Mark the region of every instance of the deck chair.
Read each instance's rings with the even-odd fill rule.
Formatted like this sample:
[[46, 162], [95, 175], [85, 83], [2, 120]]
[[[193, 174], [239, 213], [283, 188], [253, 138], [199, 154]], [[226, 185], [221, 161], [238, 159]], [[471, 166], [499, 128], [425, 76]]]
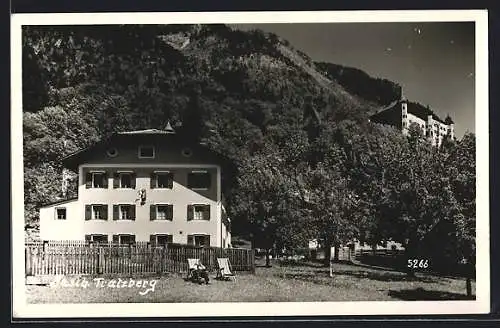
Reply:
[[227, 280], [231, 277], [235, 280], [236, 277], [232, 271], [231, 265], [228, 258], [217, 258], [218, 265], [219, 269], [217, 271], [217, 279], [220, 279]]
[[186, 280], [190, 280], [192, 277], [193, 271], [197, 269], [197, 265], [199, 261], [199, 259], [188, 258], [187, 260], [188, 262], [188, 271], [187, 275]]

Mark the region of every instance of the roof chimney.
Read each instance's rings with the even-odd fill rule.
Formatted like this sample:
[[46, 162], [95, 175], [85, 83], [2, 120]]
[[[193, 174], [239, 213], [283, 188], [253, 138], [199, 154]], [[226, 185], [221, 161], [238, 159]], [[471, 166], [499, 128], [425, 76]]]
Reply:
[[171, 134], [175, 134], [175, 130], [172, 127], [170, 121], [168, 121], [166, 126], [165, 129], [166, 132]]

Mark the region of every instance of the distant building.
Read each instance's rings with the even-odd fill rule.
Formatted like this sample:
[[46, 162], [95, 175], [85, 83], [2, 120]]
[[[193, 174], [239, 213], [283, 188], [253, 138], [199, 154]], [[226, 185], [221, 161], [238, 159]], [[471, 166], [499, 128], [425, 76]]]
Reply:
[[174, 243], [189, 244], [197, 246], [210, 246], [227, 247], [231, 242], [230, 222], [223, 205], [221, 190], [221, 158], [202, 145], [189, 144], [175, 133], [169, 124], [166, 130], [148, 130], [120, 132], [90, 147], [78, 151], [64, 158], [62, 162], [65, 168], [78, 173], [78, 197], [42, 206], [40, 210], [40, 238], [44, 240], [83, 240], [99, 242], [133, 243], [137, 241], [148, 241], [155, 244]]
[[441, 145], [443, 139], [450, 137], [451, 140], [454, 140], [454, 123], [449, 115], [443, 120], [438, 116], [429, 108], [416, 103], [410, 102], [403, 98], [397, 101], [370, 117], [371, 122], [391, 125], [401, 130], [403, 134], [408, 134], [410, 126], [414, 124], [421, 128], [423, 135], [434, 145]]

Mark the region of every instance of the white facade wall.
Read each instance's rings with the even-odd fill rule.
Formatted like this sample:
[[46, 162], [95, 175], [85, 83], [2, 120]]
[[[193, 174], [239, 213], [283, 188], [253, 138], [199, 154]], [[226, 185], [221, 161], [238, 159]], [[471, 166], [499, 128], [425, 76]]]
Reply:
[[[219, 165], [201, 164], [192, 164], [128, 163], [119, 164], [93, 161], [92, 164], [83, 164], [78, 167], [79, 176], [78, 199], [47, 206], [40, 209], [40, 239], [45, 240], [85, 240], [85, 235], [101, 234], [108, 235], [108, 241], [112, 241], [113, 235], [124, 234], [134, 234], [136, 241], [150, 241], [150, 235], [159, 234], [165, 234], [172, 235], [172, 242], [186, 244], [188, 235], [210, 235], [210, 246], [227, 247], [231, 242], [231, 235], [222, 222], [221, 187], [221, 169]], [[211, 180], [210, 188], [198, 190], [187, 188], [187, 175], [193, 171], [205, 170], [210, 174]], [[174, 174], [173, 189], [165, 189], [151, 188], [150, 181], [150, 174], [155, 170], [169, 171]], [[136, 185], [134, 189], [113, 188], [114, 172], [120, 170], [133, 171], [136, 176]], [[103, 171], [107, 172], [108, 188], [86, 188], [85, 177], [88, 171]], [[150, 205], [169, 204], [173, 205], [173, 220], [150, 220]], [[195, 204], [201, 204], [210, 205], [210, 220], [187, 220], [187, 206]], [[85, 205], [99, 204], [107, 205], [107, 220], [85, 220]], [[113, 220], [113, 205], [127, 204], [135, 205], [135, 220]], [[66, 208], [66, 220], [58, 220], [56, 214], [57, 208]], [[138, 193], [142, 188], [146, 191], [146, 199], [143, 205], [140, 200]]]
[[430, 140], [433, 145], [440, 145], [445, 137], [449, 134], [454, 139], [454, 124], [447, 125], [436, 120], [434, 120], [432, 116], [428, 116], [427, 120], [422, 119], [412, 114], [407, 112], [407, 105], [404, 101], [401, 108], [402, 116], [402, 130], [403, 134], [407, 134], [409, 127], [413, 124], [417, 124], [421, 128], [423, 135]]
[[[83, 240], [85, 236], [81, 236], [82, 226], [81, 226], [83, 218], [78, 215], [79, 209], [79, 204], [78, 200], [71, 200], [73, 201], [64, 202], [44, 207], [40, 209], [40, 238], [43, 240]], [[59, 208], [65, 208], [67, 216], [65, 220], [58, 220], [56, 216], [56, 210]]]

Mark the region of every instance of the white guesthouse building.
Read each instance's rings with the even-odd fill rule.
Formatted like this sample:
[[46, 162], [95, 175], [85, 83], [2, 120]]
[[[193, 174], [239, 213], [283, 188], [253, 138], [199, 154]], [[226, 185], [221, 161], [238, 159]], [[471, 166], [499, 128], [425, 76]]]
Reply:
[[62, 159], [65, 168], [78, 173], [78, 198], [64, 200], [44, 206], [40, 210], [40, 239], [45, 240], [83, 240], [99, 242], [132, 243], [139, 241], [146, 241], [154, 243], [176, 243], [203, 246], [228, 247], [231, 242], [230, 221], [222, 204], [221, 185], [221, 168], [222, 158], [201, 145], [187, 145], [169, 126], [166, 130], [144, 130], [117, 133], [88, 148], [76, 152]]

